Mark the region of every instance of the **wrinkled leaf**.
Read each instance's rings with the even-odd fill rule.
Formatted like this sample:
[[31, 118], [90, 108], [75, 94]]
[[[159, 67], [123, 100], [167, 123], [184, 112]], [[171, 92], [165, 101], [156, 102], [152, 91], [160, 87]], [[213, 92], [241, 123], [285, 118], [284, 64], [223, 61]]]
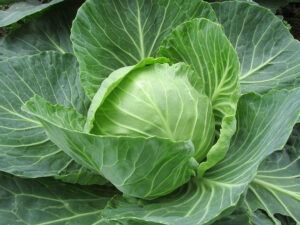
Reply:
[[237, 55], [224, 33], [221, 26], [206, 19], [194, 19], [178, 26], [163, 42], [159, 50], [159, 55], [165, 56], [176, 62], [185, 62], [192, 67], [201, 80], [201, 89], [206, 95], [210, 97], [215, 114], [215, 119], [221, 126], [220, 134], [216, 143], [209, 151], [203, 152], [202, 159], [206, 156], [206, 161], [200, 165], [200, 173], [202, 174], [207, 170], [223, 159], [229, 147], [231, 138], [235, 131], [236, 122], [235, 117], [236, 108], [239, 92], [238, 78], [239, 72], [239, 63]]
[[17, 175], [26, 177], [57, 176], [62, 173], [66, 175], [64, 170], [76, 172], [80, 167], [75, 168], [70, 157], [69, 157], [50, 141], [39, 123], [29, 115], [21, 111], [21, 107], [25, 101], [36, 94], [42, 95], [51, 102], [75, 107], [79, 112], [85, 113], [89, 103], [80, 86], [77, 70], [77, 63], [75, 58], [71, 55], [63, 55], [53, 52], [47, 52], [33, 56], [17, 57], [0, 62], [0, 170]]
[[281, 91], [273, 92], [263, 96], [258, 96], [253, 94], [249, 94], [242, 97], [238, 106], [238, 128], [225, 159], [206, 173], [204, 177], [198, 180], [191, 181], [187, 187], [166, 197], [150, 202], [124, 198], [120, 197], [112, 200], [109, 208], [105, 209], [105, 216], [123, 221], [132, 218], [140, 218], [146, 221], [154, 221], [163, 224], [204, 224], [212, 220], [222, 212], [232, 208], [237, 202], [250, 181], [254, 178], [258, 166], [263, 159], [277, 149], [281, 149], [285, 143], [297, 119], [298, 113], [300, 109], [299, 89], [291, 91]]
[[256, 176], [249, 188], [247, 196], [247, 203], [254, 212], [257, 209], [263, 209], [276, 224], [280, 224], [278, 220], [273, 215], [277, 213], [291, 217], [297, 224], [300, 223], [300, 217], [299, 213], [300, 207], [300, 126], [296, 125], [293, 133], [288, 143], [283, 151], [279, 151], [274, 153], [265, 160], [260, 166]]
[[282, 21], [269, 10], [263, 7], [245, 2], [231, 1], [232, 2], [212, 3], [218, 17], [219, 21], [223, 26], [226, 34], [238, 53], [241, 65], [240, 81], [242, 93], [246, 93], [254, 91], [259, 92], [265, 92], [271, 89], [291, 88], [298, 87], [300, 82], [299, 78], [300, 72], [300, 45], [298, 41], [294, 39]]
[[66, 184], [50, 179], [24, 179], [11, 176], [4, 173], [0, 173], [0, 217], [1, 219], [0, 224], [27, 225], [33, 224], [37, 225], [56, 224], [54, 225], [73, 224], [78, 224], [91, 225], [96, 221], [101, 221], [102, 218], [101, 211], [105, 206], [108, 200], [114, 195], [114, 191], [94, 186], [85, 186]]
[[64, 0], [50, 0], [49, 2], [45, 3], [41, 3], [41, 1], [37, 0], [24, 0], [26, 1], [22, 1], [11, 4], [8, 9], [4, 10], [0, 10], [0, 27], [4, 27], [13, 24], [26, 17], [30, 16], [34, 14], [39, 13], [51, 6], [59, 3], [63, 1]]
[[41, 97], [36, 96], [25, 103], [23, 109], [37, 118], [42, 124], [51, 140], [79, 163], [92, 170], [102, 175], [121, 191], [128, 195], [147, 199], [151, 199], [168, 194], [188, 181], [195, 173], [195, 169], [198, 163], [192, 158], [194, 151], [194, 146], [190, 141], [184, 142], [173, 142], [169, 140], [154, 137], [144, 138], [141, 137], [103, 136], [94, 135], [82, 132], [85, 118], [81, 116], [72, 109], [57, 105], [52, 105], [47, 102]]
[[100, 2], [96, 0], [88, 0], [81, 7], [73, 24], [71, 38], [74, 45], [74, 50], [79, 62], [82, 84], [88, 96], [92, 98], [96, 92], [102, 80], [115, 70], [121, 67], [134, 65], [143, 59], [154, 55], [162, 40], [175, 27], [181, 23], [192, 18], [199, 17], [203, 17], [215, 20], [215, 15], [209, 4], [200, 0], [189, 1], [181, 0], [157, 0], [104, 0]]
[[70, 39], [70, 29], [71, 23], [75, 16], [76, 10], [78, 6], [74, 3], [71, 7], [70, 5], [62, 4], [62, 7], [57, 7], [45, 15], [41, 16], [38, 20], [34, 20], [18, 29], [10, 32], [9, 34], [4, 37], [0, 38], [0, 61], [13, 57], [18, 57], [27, 55], [31, 55], [40, 53], [43, 51], [53, 50], [62, 53], [68, 53], [72, 52], [72, 45]]
[[205, 158], [207, 150], [211, 147], [214, 137], [215, 125], [213, 112], [210, 100], [201, 90], [200, 85], [200, 79], [190, 67], [184, 63], [168, 64], [168, 60], [164, 58], [147, 58], [134, 66], [121, 68], [110, 74], [108, 78], [104, 80], [94, 97], [89, 108], [85, 130], [87, 132], [99, 135], [116, 136], [128, 136], [157, 137], [167, 139], [171, 141], [182, 141], [191, 140], [194, 146], [194, 158], [200, 162]]

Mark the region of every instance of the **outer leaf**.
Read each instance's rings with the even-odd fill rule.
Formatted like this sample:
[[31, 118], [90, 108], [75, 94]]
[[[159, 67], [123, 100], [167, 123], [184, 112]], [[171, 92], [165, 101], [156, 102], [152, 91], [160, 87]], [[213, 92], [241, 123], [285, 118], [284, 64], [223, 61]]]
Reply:
[[27, 114], [21, 111], [22, 104], [35, 94], [40, 94], [53, 103], [58, 103], [74, 107], [81, 112], [87, 112], [88, 101], [80, 87], [79, 78], [77, 74], [77, 66], [76, 59], [70, 55], [62, 55], [52, 52], [47, 52], [35, 56], [16, 58], [0, 62], [0, 170], [18, 175], [30, 177], [48, 176], [59, 175], [64, 169], [75, 170], [71, 159], [50, 141], [39, 123]]
[[100, 2], [97, 0], [88, 0], [79, 10], [76, 18], [73, 24], [71, 40], [73, 41], [75, 53], [79, 61], [81, 77], [83, 86], [88, 96], [92, 98], [96, 92], [102, 80], [108, 76], [112, 71], [125, 66], [134, 65], [143, 59], [154, 55], [162, 39], [169, 34], [172, 29], [181, 23], [192, 18], [199, 17], [203, 17], [215, 20], [215, 15], [209, 4], [199, 0], [188, 1], [184, 0], [115, 0], [104, 0]]
[[250, 220], [250, 216], [248, 211], [243, 208], [237, 208], [233, 213], [228, 216], [224, 217], [223, 217], [219, 220], [212, 224], [213, 225], [231, 225], [235, 224], [240, 225], [253, 225]]
[[125, 194], [132, 196], [148, 199], [152, 199], [169, 193], [188, 181], [191, 176], [195, 174], [195, 170], [197, 163], [192, 157], [194, 153], [194, 148], [192, 142], [180, 142], [176, 143], [168, 140], [156, 138], [139, 138], [99, 136], [83, 133], [79, 129], [83, 130], [84, 120], [81, 116], [72, 109], [59, 106], [53, 106], [40, 97], [36, 96], [30, 100], [24, 105], [24, 109], [36, 117], [43, 125], [50, 139], [78, 162], [96, 172], [100, 173]]
[[107, 180], [98, 174], [94, 173], [90, 170], [78, 164], [74, 161], [72, 161], [72, 162], [68, 164], [68, 166], [57, 175], [55, 175], [55, 179], [61, 180], [61, 181], [69, 183], [84, 185], [90, 185], [94, 184], [101, 185], [109, 185]]
[[258, 210], [254, 212], [252, 217], [251, 221], [253, 225], [274, 225], [274, 222], [264, 213], [260, 210]]
[[154, 221], [163, 224], [181, 225], [200, 224], [204, 224], [210, 222], [223, 212], [229, 209], [236, 204], [240, 196], [256, 173], [257, 167], [264, 158], [275, 150], [282, 148], [288, 138], [293, 126], [297, 119], [300, 108], [299, 89], [291, 91], [281, 91], [273, 92], [263, 96], [259, 96], [252, 94], [245, 95], [240, 100], [238, 107], [238, 128], [228, 153], [223, 161], [207, 172], [205, 176], [197, 181], [190, 182], [186, 190], [185, 188], [169, 196], [151, 202], [129, 199], [117, 198], [111, 201], [109, 208], [105, 209], [104, 215], [113, 219], [123, 221], [132, 218], [140, 218], [144, 220], [146, 225], [148, 221]]
[[259, 92], [265, 92], [271, 89], [288, 88], [292, 88], [299, 85], [300, 57], [300, 45], [296, 39], [295, 41], [289, 31], [280, 19], [267, 9], [256, 5], [244, 2], [233, 1], [231, 2], [216, 3], [212, 4], [216, 12], [220, 22], [224, 27], [225, 33], [237, 51], [241, 64], [241, 69], [240, 80], [242, 92], [246, 93], [254, 91]]
[[25, 0], [27, 1], [17, 2], [10, 5], [8, 9], [4, 10], [0, 10], [0, 27], [2, 27], [10, 25], [17, 22], [22, 19], [29, 16], [40, 12], [51, 6], [59, 3], [63, 1], [64, 0], [52, 0], [47, 3], [41, 3], [40, 1], [36, 0]]
[[176, 62], [183, 61], [190, 65], [201, 79], [202, 83], [202, 89], [211, 99], [217, 122], [221, 123], [220, 135], [217, 142], [207, 154], [207, 161], [200, 165], [200, 173], [202, 174], [208, 169], [224, 158], [230, 144], [231, 138], [235, 131], [235, 114], [239, 91], [238, 83], [239, 65], [237, 54], [226, 37], [220, 25], [205, 19], [194, 19], [178, 26], [164, 41], [159, 51], [159, 55], [167, 57]]
[[280, 224], [274, 216], [277, 213], [288, 216], [294, 219], [298, 225], [300, 222], [300, 217], [299, 213], [300, 209], [300, 139], [300, 126], [297, 125], [284, 151], [276, 152], [267, 158], [260, 166], [258, 172], [249, 189], [247, 196], [247, 203], [254, 212], [257, 208], [265, 210], [269, 216], [276, 224]]
[[1, 182], [0, 187], [0, 224], [3, 225], [11, 224], [16, 225], [27, 225], [31, 224], [40, 225], [53, 224], [57, 225], [72, 224], [78, 224], [91, 225], [95, 221], [102, 220], [101, 211], [105, 206], [107, 201], [112, 197], [114, 193], [113, 191], [93, 186], [89, 187], [84, 187], [77, 185], [72, 185], [63, 183], [50, 179], [27, 180], [15, 177], [0, 172], [0, 178]]
[[43, 51], [51, 50], [63, 53], [72, 52], [72, 45], [70, 39], [70, 28], [72, 20], [74, 19], [77, 7], [78, 7], [76, 3], [72, 4], [72, 6], [64, 4], [63, 3], [61, 8], [55, 7], [55, 9], [44, 15], [37, 20], [35, 20], [25, 25], [18, 29], [11, 32], [6, 36], [0, 39], [0, 61], [13, 57], [18, 57], [26, 55], [31, 55], [39, 53]]

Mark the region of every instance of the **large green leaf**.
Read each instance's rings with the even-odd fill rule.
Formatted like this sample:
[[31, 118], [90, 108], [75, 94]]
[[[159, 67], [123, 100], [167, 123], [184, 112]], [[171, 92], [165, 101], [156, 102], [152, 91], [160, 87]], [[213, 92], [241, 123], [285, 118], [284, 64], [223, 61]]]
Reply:
[[231, 138], [235, 131], [236, 122], [235, 117], [236, 108], [239, 92], [238, 80], [239, 70], [239, 63], [237, 54], [224, 34], [221, 26], [206, 19], [194, 19], [178, 26], [163, 42], [159, 50], [159, 55], [165, 56], [176, 62], [183, 61], [192, 66], [195, 71], [201, 80], [202, 91], [211, 98], [216, 120], [221, 126], [220, 134], [217, 142], [209, 151], [206, 157], [207, 161], [200, 165], [200, 173], [204, 173], [208, 169], [224, 158], [230, 144]]
[[101, 211], [105, 206], [107, 202], [113, 195], [115, 191], [94, 186], [86, 187], [78, 185], [72, 185], [63, 183], [50, 179], [23, 179], [11, 176], [4, 173], [0, 173], [0, 219], [0, 225], [10, 225], [47, 225], [53, 224], [57, 225], [72, 224], [78, 224], [91, 225], [96, 221], [101, 221], [102, 218]]
[[97, 90], [102, 80], [108, 76], [112, 71], [125, 66], [134, 65], [144, 58], [154, 55], [162, 39], [175, 27], [186, 20], [197, 17], [203, 17], [216, 20], [214, 13], [209, 4], [200, 0], [187, 1], [183, 0], [104, 0], [100, 2], [97, 0], [88, 0], [79, 10], [72, 27], [72, 34], [71, 38], [73, 42], [75, 53], [79, 61], [81, 77], [83, 86], [88, 96], [93, 97]]
[[39, 13], [44, 10], [51, 6], [59, 3], [63, 1], [64, 0], [50, 0], [49, 2], [45, 3], [41, 3], [41, 1], [37, 0], [24, 0], [26, 1], [17, 2], [10, 5], [8, 9], [4, 10], [0, 10], [0, 27], [2, 27], [10, 25], [15, 23], [24, 18], [34, 14]]
[[33, 177], [58, 175], [61, 173], [65, 174], [64, 170], [74, 173], [81, 168], [74, 166], [70, 157], [69, 157], [50, 141], [39, 123], [29, 115], [21, 111], [21, 107], [25, 101], [36, 94], [42, 95], [51, 102], [75, 107], [79, 112], [86, 113], [89, 102], [81, 89], [77, 69], [77, 63], [75, 58], [71, 55], [63, 55], [53, 52], [46, 52], [33, 56], [17, 57], [0, 62], [0, 170], [22, 176]]
[[25, 25], [18, 29], [11, 32], [7, 35], [0, 39], [0, 61], [13, 57], [18, 57], [26, 55], [31, 55], [39, 53], [43, 51], [51, 50], [61, 52], [61, 53], [72, 52], [72, 45], [70, 39], [70, 29], [71, 23], [75, 16], [76, 11], [78, 4], [72, 2], [72, 6], [64, 4], [60, 7], [56, 7], [48, 13], [44, 15], [37, 20], [35, 20]]
[[[151, 224], [155, 223], [162, 224], [182, 225], [187, 224], [204, 224], [211, 221], [223, 212], [228, 210], [234, 207], [250, 182], [255, 176], [257, 168], [262, 160], [276, 149], [281, 149], [288, 138], [294, 124], [297, 120], [300, 108], [299, 89], [289, 91], [280, 91], [272, 92], [263, 96], [252, 94], [244, 95], [241, 99], [238, 106], [238, 129], [226, 158], [220, 163], [206, 173], [205, 177], [198, 179], [192, 179], [186, 187], [184, 187], [168, 196], [151, 201], [145, 201], [131, 198], [117, 197], [111, 201], [109, 205], [104, 211], [102, 215], [109, 220], [120, 221], [123, 223], [140, 220], [140, 224]], [[84, 147], [95, 140], [82, 139], [78, 142], [86, 140]], [[82, 148], [80, 152], [87, 152], [86, 148]], [[48, 117], [48, 113], [42, 112], [43, 116]], [[58, 120], [58, 124], [65, 120]], [[61, 134], [56, 134], [64, 139]], [[99, 157], [98, 153], [93, 156]], [[71, 142], [76, 141], [75, 137]]]
[[57, 105], [55, 106], [50, 104], [40, 97], [36, 96], [24, 104], [24, 109], [36, 117], [43, 125], [52, 141], [78, 162], [90, 169], [101, 174], [111, 182], [116, 187], [123, 192], [131, 196], [149, 199], [155, 198], [169, 193], [189, 180], [191, 176], [195, 174], [195, 169], [198, 163], [192, 158], [194, 151], [193, 145], [190, 141], [184, 142], [173, 142], [169, 140], [152, 137], [147, 138], [137, 137], [139, 138], [94, 135], [82, 132], [85, 121], [84, 117], [77, 113], [72, 109]]
[[238, 107], [238, 128], [228, 153], [223, 161], [208, 171], [204, 177], [196, 181], [190, 182], [189, 186], [174, 194], [158, 200], [154, 202], [148, 202], [138, 201], [134, 203], [132, 199], [118, 198], [112, 201], [109, 208], [105, 210], [105, 216], [117, 219], [124, 220], [134, 217], [142, 218], [146, 221], [155, 221], [164, 224], [204, 224], [210, 221], [222, 212], [229, 209], [236, 204], [240, 196], [256, 173], [257, 167], [264, 158], [276, 149], [281, 149], [288, 138], [293, 126], [297, 119], [300, 108], [300, 98], [299, 100], [300, 89], [289, 91], [281, 91], [273, 92], [263, 96], [251, 94], [245, 95], [241, 98]]
[[237, 51], [241, 64], [241, 69], [240, 80], [242, 92], [246, 93], [254, 91], [259, 92], [265, 92], [274, 88], [292, 88], [299, 85], [300, 57], [300, 45], [298, 41], [294, 39], [287, 28], [282, 21], [269, 10], [260, 6], [246, 2], [232, 1], [233, 2], [212, 3], [220, 22], [224, 27], [225, 33]]
[[300, 217], [299, 213], [300, 209], [300, 135], [300, 126], [296, 125], [293, 133], [288, 143], [283, 151], [279, 151], [274, 153], [265, 160], [260, 166], [257, 174], [251, 184], [248, 191], [247, 198], [247, 202], [250, 208], [254, 211], [258, 209], [263, 209], [276, 224], [281, 224], [274, 216], [274, 214], [279, 213], [293, 218], [297, 225], [300, 223]]

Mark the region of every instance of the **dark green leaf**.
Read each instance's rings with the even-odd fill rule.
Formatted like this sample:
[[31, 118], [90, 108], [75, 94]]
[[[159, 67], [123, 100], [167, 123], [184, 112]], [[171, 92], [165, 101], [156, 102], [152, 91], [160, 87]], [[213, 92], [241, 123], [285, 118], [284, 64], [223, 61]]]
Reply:
[[49, 2], [45, 3], [41, 3], [41, 1], [37, 0], [24, 0], [26, 1], [22, 1], [11, 4], [8, 9], [4, 10], [0, 10], [0, 27], [2, 27], [10, 25], [15, 23], [24, 18], [42, 11], [53, 5], [57, 4], [63, 1], [64, 0], [50, 0]]
[[79, 166], [75, 168], [71, 159], [50, 141], [39, 123], [29, 115], [21, 111], [21, 107], [25, 101], [36, 94], [42, 95], [51, 102], [75, 107], [79, 112], [86, 113], [89, 102], [82, 91], [77, 73], [77, 63], [75, 58], [71, 55], [63, 55], [53, 52], [46, 52], [33, 56], [17, 57], [0, 62], [0, 170], [15, 174], [20, 176], [33, 177], [66, 175], [64, 170], [74, 173], [80, 169]]
[[92, 98], [96, 92], [102, 80], [115, 70], [121, 67], [133, 65], [137, 64], [140, 60], [154, 55], [162, 40], [175, 27], [181, 23], [192, 18], [199, 17], [203, 17], [216, 20], [214, 13], [209, 4], [200, 0], [187, 1], [183, 0], [104, 0], [100, 2], [97, 0], [87, 0], [79, 10], [72, 27], [72, 41], [74, 45], [74, 50], [79, 62], [82, 84], [88, 96]]
[[56, 7], [48, 13], [44, 15], [37, 20], [31, 22], [18, 29], [11, 32], [6, 36], [0, 39], [0, 61], [13, 57], [18, 57], [27, 55], [31, 55], [39, 53], [50, 50], [56, 51], [61, 53], [72, 52], [72, 45], [70, 39], [70, 29], [71, 23], [75, 16], [76, 11], [78, 4], [71, 5], [62, 4], [62, 7]]
[[257, 174], [250, 186], [247, 196], [247, 203], [254, 212], [257, 209], [263, 209], [276, 224], [280, 224], [274, 216], [277, 213], [291, 217], [297, 224], [300, 223], [300, 217], [299, 213], [300, 209], [300, 126], [296, 125], [293, 133], [288, 143], [283, 151], [279, 151], [274, 153], [265, 160], [260, 166]]
[[114, 195], [114, 191], [94, 186], [85, 186], [66, 184], [50, 179], [24, 179], [11, 176], [4, 173], [0, 173], [0, 219], [0, 225], [47, 225], [53, 224], [57, 225], [74, 224], [92, 225], [96, 221], [101, 221], [102, 219], [101, 211], [105, 206], [108, 200]]
[[241, 65], [240, 81], [242, 92], [246, 93], [254, 91], [259, 92], [265, 92], [275, 88], [277, 89], [298, 87], [300, 83], [300, 45], [298, 41], [294, 39], [287, 28], [282, 21], [269, 10], [263, 7], [245, 2], [231, 1], [232, 2], [212, 3], [220, 22], [224, 27], [224, 31], [238, 53]]

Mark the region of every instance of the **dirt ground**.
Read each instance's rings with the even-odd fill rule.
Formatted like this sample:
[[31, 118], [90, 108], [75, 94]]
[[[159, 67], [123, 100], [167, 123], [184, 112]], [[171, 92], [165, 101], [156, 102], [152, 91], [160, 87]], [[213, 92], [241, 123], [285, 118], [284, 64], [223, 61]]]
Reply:
[[287, 22], [291, 25], [291, 32], [296, 39], [300, 40], [300, 3], [291, 3], [287, 6], [282, 8], [277, 11], [277, 14], [282, 15]]

